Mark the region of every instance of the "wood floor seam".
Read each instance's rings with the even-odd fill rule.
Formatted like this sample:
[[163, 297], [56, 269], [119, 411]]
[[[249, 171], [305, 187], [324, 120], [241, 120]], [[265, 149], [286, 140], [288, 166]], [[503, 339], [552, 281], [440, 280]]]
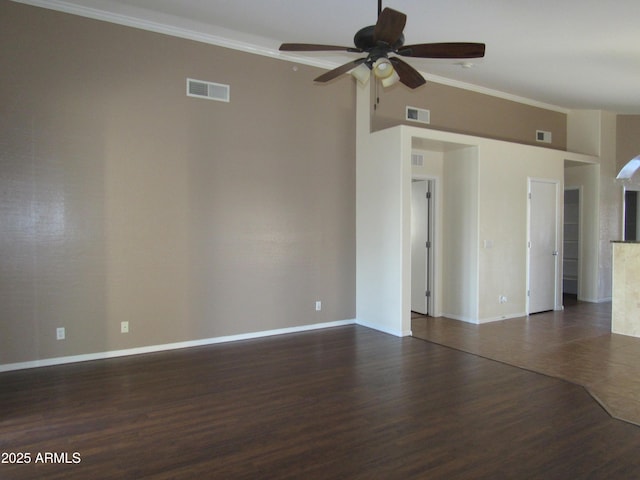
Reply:
[[613, 418], [640, 426], [640, 361], [640, 339], [611, 333], [611, 304], [577, 302], [561, 311], [547, 312], [528, 317], [515, 318], [481, 325], [470, 324], [450, 319], [429, 317], [412, 313], [412, 330], [413, 336], [520, 368], [570, 382], [585, 388], [593, 399]]

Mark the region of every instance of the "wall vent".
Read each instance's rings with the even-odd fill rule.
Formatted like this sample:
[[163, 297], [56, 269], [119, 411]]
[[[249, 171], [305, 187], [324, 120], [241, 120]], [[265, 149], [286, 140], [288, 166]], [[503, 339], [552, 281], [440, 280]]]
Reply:
[[421, 167], [424, 166], [424, 155], [420, 153], [412, 153], [411, 158], [411, 162], [412, 166], [417, 166]]
[[230, 102], [230, 89], [229, 85], [220, 84], [187, 78], [187, 96], [202, 98], [226, 102]]
[[552, 133], [547, 131], [537, 130], [536, 133], [536, 141], [544, 143], [551, 143], [552, 141]]
[[428, 124], [430, 123], [430, 111], [425, 109], [421, 109], [413, 107], [407, 106], [406, 109], [406, 120], [418, 122]]

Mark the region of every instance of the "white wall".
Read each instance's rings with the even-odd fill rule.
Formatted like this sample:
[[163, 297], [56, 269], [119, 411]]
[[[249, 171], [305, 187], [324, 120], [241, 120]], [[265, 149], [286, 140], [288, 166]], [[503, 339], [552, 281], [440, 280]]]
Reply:
[[[524, 315], [526, 310], [527, 259], [527, 182], [529, 178], [542, 178], [562, 182], [565, 156], [585, 161], [593, 159], [584, 156], [569, 154], [556, 150], [460, 135], [447, 134], [423, 129], [411, 130], [412, 145], [433, 149], [434, 162], [426, 170], [441, 174], [441, 240], [442, 276], [436, 283], [436, 291], [443, 292], [442, 315], [475, 323]], [[500, 295], [507, 296], [507, 303], [498, 302]], [[558, 278], [558, 297], [560, 292], [560, 282]]]
[[[562, 185], [564, 161], [563, 153], [556, 150], [499, 142], [483, 144], [480, 162], [480, 192], [479, 197], [480, 219], [480, 270], [481, 274], [478, 321], [488, 321], [524, 315], [526, 311], [527, 260], [527, 218], [528, 198], [527, 191], [529, 178], [555, 181]], [[559, 298], [561, 278], [559, 268], [557, 295]], [[562, 232], [561, 213], [557, 225], [558, 232]], [[507, 303], [499, 303], [499, 296], [507, 297]], [[559, 212], [562, 203], [559, 198]]]
[[[404, 297], [411, 294], [403, 292], [403, 269], [407, 269], [402, 255], [404, 211], [405, 211], [402, 180], [403, 174], [401, 137], [399, 130], [387, 130], [373, 133], [369, 132], [370, 93], [368, 87], [358, 86], [356, 178], [356, 321], [360, 324], [399, 336], [410, 334], [410, 326], [403, 326], [403, 316], [409, 316], [411, 311], [403, 312]], [[410, 150], [406, 155], [409, 159], [409, 164], [406, 168], [410, 170]], [[407, 194], [410, 202], [410, 183]]]
[[443, 227], [443, 253], [444, 269], [442, 277], [443, 303], [443, 315], [450, 318], [473, 322], [478, 316], [478, 159], [478, 148], [470, 146], [445, 153], [443, 181], [443, 215], [445, 220]]
[[[435, 287], [442, 295], [442, 314], [448, 317], [478, 323], [523, 315], [526, 311], [527, 259], [527, 183], [529, 178], [553, 180], [562, 184], [566, 159], [576, 162], [596, 162], [593, 157], [545, 148], [407, 126], [400, 126], [372, 133], [367, 132], [369, 118], [359, 112], [357, 168], [357, 322], [397, 335], [410, 333], [411, 265], [411, 180], [418, 169], [411, 169], [411, 152], [417, 148], [430, 152], [428, 164], [419, 172], [440, 175], [441, 203], [436, 207], [440, 220], [442, 270]], [[557, 299], [561, 291], [561, 268], [558, 268]], [[562, 215], [558, 214], [557, 229], [562, 232]], [[360, 94], [359, 102], [368, 100], [364, 94]], [[509, 300], [499, 304], [501, 294]], [[562, 199], [559, 195], [559, 212]]]

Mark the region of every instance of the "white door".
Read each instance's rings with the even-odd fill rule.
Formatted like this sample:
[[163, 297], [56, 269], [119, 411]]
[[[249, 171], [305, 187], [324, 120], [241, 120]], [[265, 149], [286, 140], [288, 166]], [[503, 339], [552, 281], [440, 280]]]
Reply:
[[556, 303], [558, 257], [557, 228], [558, 212], [557, 208], [558, 182], [530, 180], [529, 185], [529, 240], [528, 244], [529, 256], [528, 262], [529, 270], [528, 295], [529, 301], [528, 314], [536, 313], [555, 309]]
[[428, 185], [426, 180], [412, 181], [411, 235], [411, 310], [425, 315], [428, 314], [428, 298], [427, 293], [428, 287], [427, 282], [428, 272], [427, 265], [428, 257], [427, 253], [428, 231], [428, 208], [427, 199]]

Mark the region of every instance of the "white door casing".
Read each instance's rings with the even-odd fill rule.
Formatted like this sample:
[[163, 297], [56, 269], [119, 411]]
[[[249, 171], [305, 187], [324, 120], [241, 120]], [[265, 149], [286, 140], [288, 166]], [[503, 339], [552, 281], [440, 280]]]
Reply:
[[427, 278], [428, 274], [427, 267], [427, 250], [426, 246], [428, 239], [428, 210], [427, 199], [428, 185], [426, 180], [412, 181], [411, 235], [411, 310], [418, 313], [427, 314], [428, 310], [426, 291], [427, 291]]

